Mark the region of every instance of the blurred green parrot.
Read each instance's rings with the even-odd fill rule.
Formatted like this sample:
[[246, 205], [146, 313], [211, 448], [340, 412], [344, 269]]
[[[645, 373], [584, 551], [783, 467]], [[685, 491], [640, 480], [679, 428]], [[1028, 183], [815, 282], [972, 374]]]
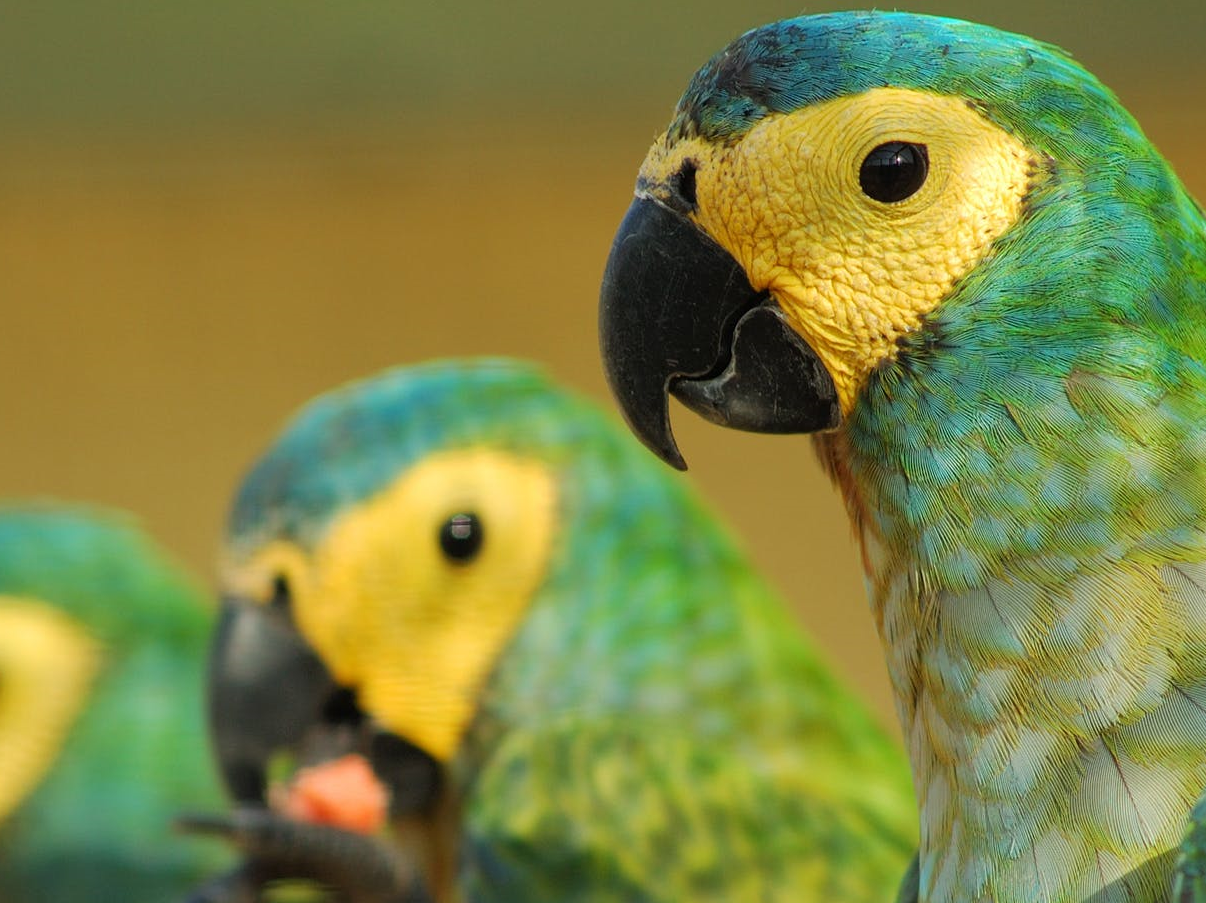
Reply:
[[[694, 75], [666, 131], [647, 154], [605, 273], [600, 312], [601, 342], [610, 383], [634, 430], [665, 460], [683, 466], [669, 428], [667, 393], [718, 424], [766, 432], [816, 432], [815, 447], [846, 503], [861, 549], [872, 610], [883, 641], [921, 809], [920, 894], [927, 902], [1166, 901], [1176, 852], [1191, 806], [1206, 785], [1206, 227], [1201, 210], [1114, 96], [1061, 50], [981, 25], [897, 12], [810, 15], [752, 30], [723, 50]], [[1204, 868], [1191, 842], [1187, 872]]]
[[211, 699], [216, 750], [235, 798], [253, 806], [272, 799], [282, 762], [313, 763], [349, 754], [364, 756], [393, 796], [387, 819], [414, 852], [433, 897], [441, 901], [883, 901], [893, 894], [915, 844], [915, 807], [904, 757], [857, 699], [830, 672], [776, 597], [693, 493], [602, 414], [525, 364], [489, 359], [397, 369], [328, 394], [307, 406], [249, 473], [234, 502], [221, 569], [225, 608], [212, 655]]
[[197, 585], [125, 516], [88, 508], [40, 504], [0, 507], [0, 898], [8, 903], [163, 903], [181, 897], [193, 882], [233, 859], [228, 850], [195, 844], [171, 834], [171, 819], [182, 808], [221, 806], [224, 797], [210, 756], [204, 714], [204, 655], [213, 619]]

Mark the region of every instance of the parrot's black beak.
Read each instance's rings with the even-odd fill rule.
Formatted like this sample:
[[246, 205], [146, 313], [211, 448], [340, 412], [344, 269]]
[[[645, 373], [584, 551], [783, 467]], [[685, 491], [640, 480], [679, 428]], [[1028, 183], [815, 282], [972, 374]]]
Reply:
[[672, 434], [668, 410], [668, 393], [710, 421], [733, 428], [766, 433], [805, 433], [830, 428], [839, 423], [840, 411], [833, 381], [814, 351], [790, 326], [770, 295], [754, 291], [737, 261], [684, 216], [649, 198], [638, 197], [631, 205], [614, 240], [604, 274], [600, 302], [600, 344], [605, 370], [612, 390], [632, 430], [654, 453], [677, 469], [687, 468]]
[[225, 600], [209, 656], [208, 699], [211, 738], [222, 777], [236, 803], [262, 805], [266, 802], [269, 762], [280, 751], [296, 752], [318, 761], [353, 752], [364, 755], [379, 778], [391, 789], [391, 814], [421, 811], [435, 800], [440, 780], [440, 768], [433, 758], [395, 735], [380, 730], [359, 710], [353, 692], [338, 685], [325, 666], [294, 626], [287, 604], [258, 604], [232, 597]]
[[211, 735], [222, 776], [236, 802], [263, 802], [267, 783], [266, 766], [273, 752], [297, 743], [311, 725], [319, 722], [325, 702], [338, 690], [326, 668], [296, 631], [287, 613], [269, 605], [258, 605], [236, 599], [226, 599], [212, 644], [209, 665], [208, 697]]

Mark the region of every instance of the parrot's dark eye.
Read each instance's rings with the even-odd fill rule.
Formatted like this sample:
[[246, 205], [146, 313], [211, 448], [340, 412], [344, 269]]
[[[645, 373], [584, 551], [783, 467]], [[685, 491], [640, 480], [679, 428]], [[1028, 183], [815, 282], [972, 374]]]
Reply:
[[484, 534], [481, 522], [476, 514], [469, 512], [452, 514], [440, 528], [439, 539], [440, 547], [447, 558], [454, 563], [461, 564], [467, 563], [477, 556], [483, 544]]
[[672, 205], [678, 212], [689, 213], [697, 208], [696, 181], [697, 163], [693, 160], [686, 160], [671, 179]]
[[874, 200], [884, 203], [892, 203], [902, 201], [917, 192], [923, 186], [928, 174], [928, 153], [925, 145], [897, 142], [888, 142], [873, 149], [862, 162], [859, 174], [859, 184], [865, 195]]

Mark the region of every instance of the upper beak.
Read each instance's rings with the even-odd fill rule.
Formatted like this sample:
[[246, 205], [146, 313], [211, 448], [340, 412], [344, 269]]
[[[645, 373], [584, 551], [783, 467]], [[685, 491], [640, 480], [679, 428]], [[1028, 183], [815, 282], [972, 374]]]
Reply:
[[834, 427], [841, 419], [834, 382], [815, 353], [790, 326], [770, 295], [753, 290], [738, 262], [687, 218], [649, 198], [636, 197], [619, 228], [604, 273], [600, 304], [600, 346], [609, 383], [631, 428], [650, 449], [673, 467], [687, 468], [673, 437], [668, 412], [668, 393], [672, 393], [688, 407], [717, 424], [755, 432], [802, 433]]
[[220, 771], [232, 797], [241, 804], [265, 804], [269, 761], [278, 750], [315, 754], [325, 760], [349, 752], [362, 753], [391, 792], [390, 813], [398, 815], [426, 810], [440, 789], [441, 769], [434, 759], [405, 740], [378, 728], [357, 706], [353, 692], [337, 684], [321, 660], [296, 629], [287, 610], [229, 597], [224, 603], [210, 653], [208, 685], [210, 731]]
[[338, 688], [328, 671], [296, 630], [287, 614], [271, 607], [235, 599], [225, 599], [211, 649], [208, 676], [208, 698], [211, 735], [222, 776], [235, 800], [246, 803], [265, 802], [267, 761], [275, 751], [296, 745], [310, 727], [320, 721], [322, 709]]

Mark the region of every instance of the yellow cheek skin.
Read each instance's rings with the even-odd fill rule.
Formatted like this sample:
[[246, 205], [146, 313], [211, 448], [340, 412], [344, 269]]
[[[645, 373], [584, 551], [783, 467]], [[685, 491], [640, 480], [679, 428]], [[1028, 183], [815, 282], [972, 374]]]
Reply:
[[65, 613], [36, 600], [0, 595], [0, 820], [1, 824], [37, 785], [55, 759], [85, 701], [101, 664], [101, 647]]
[[[444, 761], [452, 757], [475, 711], [481, 686], [523, 616], [546, 571], [552, 540], [555, 501], [553, 478], [546, 465], [487, 450], [463, 450], [430, 456], [377, 494], [334, 520], [305, 568], [296, 565], [286, 544], [266, 548], [246, 572], [259, 571], [261, 582], [274, 564], [292, 568], [294, 617], [298, 628], [340, 684], [356, 689], [360, 706], [386, 727]], [[464, 565], [447, 561], [438, 544], [439, 528], [450, 515], [469, 510], [479, 515], [485, 536], [480, 553]]]
[[[850, 410], [870, 371], [893, 352], [900, 337], [916, 327], [1019, 217], [1036, 169], [1036, 160], [1027, 148], [959, 99], [900, 89], [883, 88], [822, 103], [788, 114], [770, 114], [734, 144], [714, 146], [694, 137], [671, 145], [658, 141], [642, 169], [641, 184], [652, 197], [661, 197], [684, 159], [695, 159], [698, 208], [691, 218], [740, 262], [755, 289], [770, 291], [794, 326], [816, 351], [833, 377], [844, 413]], [[886, 204], [865, 197], [858, 183], [859, 166], [874, 147], [894, 140], [926, 145], [931, 168], [922, 189], [900, 203]]]

